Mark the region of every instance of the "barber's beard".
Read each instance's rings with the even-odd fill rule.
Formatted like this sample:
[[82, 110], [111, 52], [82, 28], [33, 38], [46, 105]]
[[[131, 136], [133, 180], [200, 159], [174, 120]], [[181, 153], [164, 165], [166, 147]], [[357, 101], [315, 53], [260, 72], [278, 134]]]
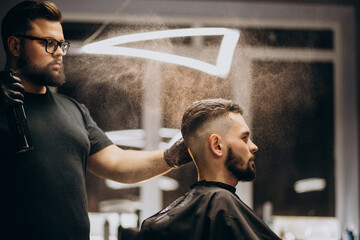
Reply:
[[228, 150], [228, 155], [226, 160], [225, 165], [232, 174], [240, 181], [251, 181], [255, 179], [256, 175], [256, 170], [254, 161], [248, 161], [247, 164], [246, 169], [240, 169], [236, 166], [240, 166], [246, 162], [240, 157], [236, 157], [232, 152], [231, 146]]
[[54, 86], [54, 87], [63, 85], [66, 81], [66, 78], [63, 65], [61, 67], [57, 72], [51, 71], [51, 64], [52, 64], [57, 60], [53, 60], [55, 61], [50, 63], [47, 66], [43, 67], [36, 66], [35, 64], [31, 63], [28, 57], [24, 51], [20, 54], [20, 55], [17, 67], [20, 71], [21, 75], [33, 83], [39, 86]]

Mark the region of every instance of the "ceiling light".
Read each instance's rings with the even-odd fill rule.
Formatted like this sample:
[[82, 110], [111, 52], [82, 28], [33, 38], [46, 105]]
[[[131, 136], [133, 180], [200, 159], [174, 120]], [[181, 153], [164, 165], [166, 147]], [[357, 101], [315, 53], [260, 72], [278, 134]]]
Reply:
[[295, 191], [298, 193], [302, 193], [316, 191], [322, 191], [324, 190], [326, 186], [326, 182], [325, 179], [319, 178], [310, 178], [301, 180], [295, 182], [294, 187]]

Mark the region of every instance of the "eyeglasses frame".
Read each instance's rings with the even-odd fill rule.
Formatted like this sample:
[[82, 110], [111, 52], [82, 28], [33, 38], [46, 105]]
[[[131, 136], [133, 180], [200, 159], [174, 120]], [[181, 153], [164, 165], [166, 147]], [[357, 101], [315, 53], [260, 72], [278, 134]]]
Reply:
[[[15, 35], [15, 37], [20, 37], [32, 40], [44, 41], [45, 43], [45, 51], [50, 54], [54, 54], [59, 46], [62, 51], [63, 51], [64, 55], [66, 55], [70, 47], [70, 42], [68, 41], [57, 41], [56, 39], [52, 38], [41, 38], [29, 35]], [[57, 44], [52, 52], [50, 51], [48, 51], [48, 41], [51, 40], [52, 40], [56, 42]], [[62, 46], [65, 42], [68, 46], [68, 47], [65, 53], [63, 49], [62, 50]]]

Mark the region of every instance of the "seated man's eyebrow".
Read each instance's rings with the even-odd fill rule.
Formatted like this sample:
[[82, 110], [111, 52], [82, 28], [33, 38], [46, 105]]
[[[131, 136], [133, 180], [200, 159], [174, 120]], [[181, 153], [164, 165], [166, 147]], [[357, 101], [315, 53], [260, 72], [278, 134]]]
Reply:
[[242, 135], [247, 136], [251, 135], [250, 134], [250, 133], [251, 132], [247, 131], [243, 133], [242, 134]]

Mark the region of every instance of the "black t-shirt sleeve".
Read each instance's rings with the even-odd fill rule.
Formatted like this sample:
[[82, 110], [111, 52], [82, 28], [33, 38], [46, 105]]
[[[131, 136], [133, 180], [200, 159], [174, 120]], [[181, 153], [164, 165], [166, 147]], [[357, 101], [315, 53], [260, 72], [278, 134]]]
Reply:
[[97, 125], [95, 121], [92, 118], [88, 110], [85, 106], [84, 104], [79, 104], [80, 107], [84, 117], [85, 126], [88, 132], [88, 135], [90, 143], [90, 151], [89, 155], [91, 155], [95, 153], [112, 144], [114, 144], [112, 142], [106, 135]]

